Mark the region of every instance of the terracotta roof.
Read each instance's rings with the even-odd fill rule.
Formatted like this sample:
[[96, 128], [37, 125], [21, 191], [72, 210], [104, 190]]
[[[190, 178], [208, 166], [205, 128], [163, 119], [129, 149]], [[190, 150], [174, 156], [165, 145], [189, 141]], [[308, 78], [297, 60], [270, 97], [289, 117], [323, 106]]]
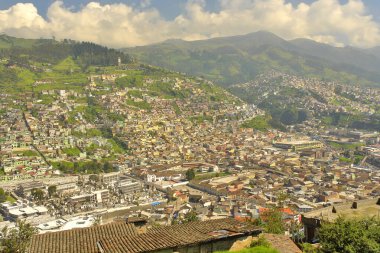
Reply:
[[258, 230], [251, 223], [240, 222], [230, 218], [225, 219], [220, 219], [216, 220], [191, 222], [186, 224], [182, 224], [149, 229], [146, 233], [132, 236], [119, 236], [110, 239], [106, 238], [99, 241], [100, 246], [105, 253], [111, 252], [114, 253], [130, 253], [145, 252], [173, 248], [215, 240], [222, 238], [253, 233]]
[[113, 223], [85, 228], [75, 229], [63, 231], [47, 233], [34, 236], [31, 242], [29, 253], [98, 253], [96, 242], [104, 238], [120, 236], [128, 236], [138, 234], [134, 226], [134, 225], [123, 222], [113, 222]]
[[302, 253], [302, 252], [296, 245], [289, 237], [289, 236], [284, 235], [272, 234], [263, 234], [264, 237], [272, 246], [274, 248], [281, 253]]

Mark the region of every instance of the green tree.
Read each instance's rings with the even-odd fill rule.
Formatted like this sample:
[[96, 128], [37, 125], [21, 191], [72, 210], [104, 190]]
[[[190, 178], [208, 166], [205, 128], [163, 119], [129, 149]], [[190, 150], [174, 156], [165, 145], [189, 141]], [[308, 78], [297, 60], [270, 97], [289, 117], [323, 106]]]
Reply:
[[0, 252], [9, 253], [23, 253], [27, 252], [27, 249], [30, 243], [32, 236], [37, 233], [37, 229], [30, 224], [31, 223], [27, 223], [24, 221], [17, 221], [16, 228], [10, 229], [6, 226], [2, 231], [3, 238], [1, 246], [2, 246], [2, 251]]
[[191, 180], [195, 178], [195, 173], [194, 169], [188, 169], [186, 173], [186, 179], [190, 181]]
[[0, 203], [5, 202], [7, 198], [6, 194], [3, 188], [0, 188]]
[[334, 93], [340, 95], [342, 92], [343, 91], [343, 87], [341, 85], [337, 85], [334, 90]]
[[263, 213], [263, 218], [265, 222], [264, 229], [265, 227], [265, 232], [275, 234], [283, 234], [285, 231], [285, 226], [282, 217], [282, 212], [277, 208], [270, 208]]
[[311, 244], [307, 243], [303, 243], [302, 245], [301, 243], [302, 251], [305, 253], [318, 253], [319, 251], [318, 249]]
[[103, 171], [107, 173], [110, 172], [114, 171], [113, 170], [113, 167], [111, 163], [107, 161], [106, 161], [103, 166]]
[[289, 196], [286, 192], [281, 192], [277, 194], [277, 201], [280, 207], [283, 208], [286, 200], [290, 197]]
[[380, 252], [380, 220], [374, 218], [368, 219], [347, 219], [340, 217], [333, 223], [322, 223], [322, 226], [319, 230], [319, 238], [322, 249], [326, 252], [334, 252], [347, 253], [362, 252], [371, 253]]
[[294, 109], [286, 109], [282, 114], [280, 120], [283, 124], [287, 125], [291, 125], [297, 123], [298, 119], [298, 112]]
[[298, 115], [297, 119], [298, 123], [302, 123], [304, 121], [308, 119], [308, 112], [305, 110], [300, 110], [298, 111]]
[[54, 196], [57, 192], [57, 187], [56, 185], [52, 185], [48, 187], [48, 191], [49, 197], [50, 197]]
[[197, 216], [197, 215], [196, 211], [192, 210], [190, 211], [189, 212], [185, 214], [183, 222], [184, 223], [195, 221], [197, 221], [200, 219]]
[[31, 196], [32, 196], [34, 200], [41, 201], [43, 200], [44, 196], [44, 191], [40, 189], [35, 189], [35, 188], [31, 190]]
[[99, 181], [99, 176], [97, 175], [91, 175], [90, 174], [89, 179], [91, 182], [96, 183]]

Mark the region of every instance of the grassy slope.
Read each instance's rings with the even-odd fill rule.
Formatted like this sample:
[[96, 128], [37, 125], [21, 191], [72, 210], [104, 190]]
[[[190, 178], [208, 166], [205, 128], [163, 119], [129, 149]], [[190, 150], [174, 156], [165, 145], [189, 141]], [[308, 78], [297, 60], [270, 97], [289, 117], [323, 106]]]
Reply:
[[13, 47], [27, 48], [31, 48], [38, 43], [44, 40], [25, 39], [20, 38], [16, 38], [5, 35], [0, 35], [0, 49], [9, 49]]
[[160, 44], [149, 46], [125, 49], [125, 51], [135, 56], [143, 62], [155, 65], [212, 79], [227, 85], [229, 84], [248, 81], [254, 78], [257, 74], [273, 70], [280, 71], [286, 73], [312, 77], [322, 78], [328, 80], [337, 80], [346, 83], [356, 83], [371, 84], [380, 83], [380, 74], [344, 64], [338, 64], [303, 54], [294, 50], [287, 49], [280, 45], [254, 45], [250, 46], [240, 43], [236, 45], [230, 41], [211, 41], [192, 42], [170, 41]]

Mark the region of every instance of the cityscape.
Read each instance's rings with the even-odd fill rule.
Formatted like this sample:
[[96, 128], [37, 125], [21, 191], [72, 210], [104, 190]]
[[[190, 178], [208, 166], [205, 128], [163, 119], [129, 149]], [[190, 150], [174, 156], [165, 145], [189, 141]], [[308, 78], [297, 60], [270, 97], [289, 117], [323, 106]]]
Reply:
[[[282, 39], [268, 32], [258, 32], [241, 37], [203, 38], [193, 41], [175, 40], [122, 47], [114, 46], [101, 41], [72, 38], [33, 38], [14, 35], [0, 26], [0, 83], [0, 252], [46, 253], [171, 252], [271, 252], [276, 253], [309, 252], [380, 252], [380, 76], [380, 55], [376, 54], [376, 47], [364, 49], [357, 45], [351, 49], [324, 44], [317, 41]], [[90, 4], [102, 7], [102, 3], [89, 3], [85, 8], [96, 8]], [[252, 52], [251, 62], [245, 59], [247, 52]], [[243, 61], [254, 69], [242, 68]], [[0, 4], [0, 22], [3, 15]]]

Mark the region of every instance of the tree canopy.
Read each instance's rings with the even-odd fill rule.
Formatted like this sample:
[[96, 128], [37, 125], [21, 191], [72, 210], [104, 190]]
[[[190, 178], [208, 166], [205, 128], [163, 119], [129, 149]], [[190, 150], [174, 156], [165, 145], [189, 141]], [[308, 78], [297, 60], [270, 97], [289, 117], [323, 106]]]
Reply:
[[323, 223], [321, 228], [319, 231], [320, 244], [324, 252], [356, 253], [357, 252], [376, 253], [380, 252], [380, 220], [375, 218], [357, 219], [347, 219], [340, 217], [333, 223]]
[[6, 194], [3, 188], [0, 188], [0, 203], [5, 202], [7, 198]]
[[52, 185], [48, 187], [48, 193], [50, 197], [51, 197], [56, 194], [57, 190], [57, 186], [56, 185]]
[[187, 169], [186, 175], [186, 179], [190, 181], [191, 180], [195, 178], [195, 173], [194, 169], [189, 169], [188, 171]]
[[18, 221], [15, 228], [11, 229], [7, 227], [1, 230], [3, 237], [1, 247], [1, 252], [8, 253], [26, 253], [31, 240], [32, 236], [37, 233], [37, 229], [30, 224], [24, 221]]
[[265, 222], [264, 228], [266, 233], [279, 234], [284, 234], [285, 230], [285, 225], [282, 219], [282, 215], [281, 211], [277, 208], [271, 208], [267, 210], [266, 210], [264, 214], [262, 215], [263, 219]]
[[43, 200], [44, 196], [45, 195], [43, 190], [39, 189], [32, 189], [31, 193], [31, 197], [32, 196], [34, 200], [41, 201]]

